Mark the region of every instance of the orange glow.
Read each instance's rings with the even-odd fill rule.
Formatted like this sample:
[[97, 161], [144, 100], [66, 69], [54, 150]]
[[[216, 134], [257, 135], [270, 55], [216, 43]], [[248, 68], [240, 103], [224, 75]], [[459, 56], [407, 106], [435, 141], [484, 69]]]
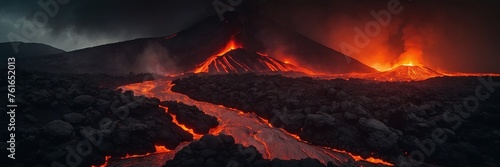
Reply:
[[[381, 159], [375, 158], [374, 157], [362, 158], [361, 156], [352, 154], [352, 153], [342, 150], [340, 150], [328, 147], [324, 147], [325, 149], [332, 150], [336, 152], [344, 153], [349, 155], [356, 161], [364, 161], [376, 164], [381, 164], [389, 166], [394, 166], [394, 164], [387, 162]], [[306, 143], [308, 143], [307, 141], [303, 141], [298, 135], [292, 134], [282, 129], [283, 132], [295, 138], [299, 141]], [[273, 127], [271, 123], [268, 120], [261, 118], [260, 119], [271, 127]]]
[[384, 64], [377, 63], [373, 63], [373, 64], [369, 66], [379, 71], [387, 71], [391, 69], [392, 69], [392, 65]]
[[92, 167], [107, 167], [108, 165], [109, 159], [112, 157], [110, 156], [105, 156], [105, 163], [103, 165], [97, 166], [92, 165]]
[[[401, 66], [406, 66], [410, 67], [417, 66], [423, 66], [418, 59], [417, 56], [407, 55], [408, 56], [400, 57], [400, 61], [398, 63], [394, 64], [391, 66], [383, 65], [376, 63], [371, 67], [374, 68], [379, 71], [383, 72], [385, 71], [389, 71]], [[402, 55], [406, 55], [404, 52]]]
[[[270, 56], [276, 59], [281, 61], [286, 64], [295, 66], [300, 67], [301, 63], [294, 58], [294, 57], [289, 55], [284, 52], [280, 52], [277, 51], [269, 53]], [[259, 53], [257, 54], [268, 56], [268, 54]], [[311, 75], [315, 75], [313, 74], [308, 74]]]
[[363, 59], [363, 63], [381, 72], [387, 71], [391, 70], [400, 66], [424, 66], [422, 62], [422, 51], [421, 51], [417, 49], [408, 49], [404, 52], [399, 55], [398, 59], [388, 60], [389, 58], [376, 54], [373, 59], [368, 58], [371, 56], [364, 56]]
[[401, 65], [405, 66], [415, 66], [411, 61], [410, 63], [404, 64]]
[[[262, 71], [257, 71], [246, 64], [239, 62], [231, 55], [225, 55], [226, 53], [239, 48], [244, 48], [239, 44], [232, 38], [226, 45], [224, 49], [208, 58], [208, 59], [200, 64], [195, 68], [194, 73], [207, 73], [212, 71], [218, 73], [229, 73], [243, 70], [245, 72], [264, 72]], [[263, 56], [261, 60], [259, 60], [261, 64], [265, 66], [269, 71], [295, 71], [304, 73], [310, 75], [315, 75], [312, 71], [293, 65], [287, 58], [284, 63], [268, 56], [267, 54], [263, 53], [255, 52], [260, 55]]]
[[399, 62], [393, 66], [393, 68], [399, 66], [424, 66], [420, 63], [421, 61], [420, 59], [422, 52], [418, 50], [413, 50], [407, 51], [402, 54], [401, 54]]
[[163, 153], [173, 151], [168, 149], [164, 146], [159, 146], [155, 145], [156, 153]]
[[[198, 140], [196, 139], [200, 139], [203, 135], [195, 133], [193, 129], [189, 128], [184, 125], [179, 123], [176, 118], [176, 115], [170, 114], [173, 118], [172, 122], [174, 123], [183, 129], [183, 130], [188, 132], [193, 135], [193, 139]], [[163, 108], [164, 108], [167, 113], [168, 113], [168, 109], [167, 107], [159, 106]]]
[[[170, 82], [165, 84], [170, 86], [164, 89], [160, 89], [156, 90], [152, 89], [156, 86], [154, 82], [149, 81], [147, 82], [127, 85], [120, 88], [127, 90], [131, 90], [140, 95], [144, 95], [149, 97], [153, 97], [155, 96], [163, 100], [159, 92], [163, 91], [172, 93], [169, 87], [174, 86]], [[327, 147], [319, 147], [332, 152], [337, 152], [337, 153], [346, 155], [346, 157], [352, 157], [353, 160], [358, 161], [363, 161], [377, 164], [381, 164], [390, 166], [394, 166], [394, 165], [381, 159], [376, 158], [372, 157], [366, 158], [362, 158], [361, 156], [355, 155], [346, 151], [336, 149]], [[266, 154], [268, 158], [272, 157], [271, 146], [267, 145], [267, 143], [259, 137], [253, 136], [253, 138], [261, 143], [264, 147], [263, 154]], [[217, 120], [222, 124], [217, 127], [210, 130], [209, 133], [215, 135], [217, 135], [223, 131], [225, 126], [223, 120]], [[250, 117], [254, 117], [255, 114], [251, 113], [246, 113], [242, 111], [232, 108], [226, 107], [222, 105], [219, 105], [215, 107], [225, 108], [229, 110], [234, 111], [239, 115], [245, 115], [249, 114], [253, 116]], [[173, 122], [192, 134], [198, 139], [201, 135], [196, 134], [190, 129], [181, 124], [178, 123], [174, 115], [173, 116]], [[279, 130], [300, 142], [308, 144], [308, 142], [301, 140], [299, 136], [294, 134], [289, 133], [279, 127], [278, 130]], [[255, 116], [258, 121], [259, 122], [269, 126], [269, 127], [273, 127], [268, 120]], [[156, 147], [157, 152], [161, 152], [163, 150], [167, 152], [171, 150], [165, 149], [167, 148]], [[341, 160], [334, 155], [328, 152], [324, 152], [327, 154], [341, 161], [345, 161], [343, 159]], [[249, 143], [240, 143], [244, 145], [249, 145]], [[168, 108], [164, 107], [166, 111], [168, 114]], [[246, 127], [252, 130], [252, 127]], [[137, 157], [135, 156], [127, 156], [130, 157]], [[257, 131], [253, 133], [260, 133]], [[235, 136], [235, 134], [228, 134]]]
[[371, 163], [387, 165], [388, 166], [394, 166], [394, 164], [387, 162], [381, 159], [379, 159], [372, 157], [366, 158], [362, 158], [362, 157], [357, 155], [353, 155], [353, 154], [346, 151], [342, 150], [333, 149], [334, 151], [348, 154], [352, 157], [353, 157], [354, 160], [359, 161], [366, 161]]
[[[233, 37], [232, 37], [228, 43], [226, 44], [225, 48], [221, 50], [217, 53], [208, 58], [208, 59], [199, 65], [194, 71], [194, 73], [208, 72], [209, 68], [209, 67], [213, 62], [217, 60], [217, 58], [221, 56], [230, 51], [234, 50], [238, 48], [241, 48], [241, 45], [236, 42]], [[224, 61], [228, 61], [225, 57], [224, 60]], [[219, 61], [218, 63], [221, 64], [223, 63]], [[217, 65], [216, 68], [218, 68]]]
[[128, 154], [124, 157], [120, 157], [120, 159], [124, 159], [135, 158], [143, 157], [151, 155], [151, 153], [146, 153], [148, 154], [138, 155], [130, 155]]
[[133, 158], [143, 157], [158, 153], [164, 153], [172, 151], [172, 150], [167, 149], [165, 146], [161, 146], [155, 145], [155, 150], [157, 150], [153, 153], [149, 153], [140, 155], [131, 155], [127, 154], [125, 157], [121, 157], [120, 159], [124, 159]]
[[416, 48], [408, 48], [404, 51], [406, 52], [401, 53], [399, 57], [395, 59], [389, 60], [389, 58], [382, 55], [380, 55], [376, 54], [373, 59], [368, 58], [371, 56], [364, 56], [363, 59], [363, 63], [377, 70], [382, 72], [391, 70], [400, 66], [424, 66], [422, 62], [423, 62], [422, 57], [423, 52], [420, 49]]
[[[145, 83], [136, 84], [132, 84], [121, 87], [122, 89], [127, 90], [132, 90], [137, 93], [141, 93], [139, 94], [142, 95], [149, 97], [154, 97], [154, 94], [150, 91], [156, 86], [152, 83], [154, 82], [143, 82]], [[184, 130], [192, 134], [195, 140], [201, 138], [202, 135], [198, 134], [196, 134], [193, 130], [178, 122], [175, 115], [168, 113], [168, 107], [158, 106], [165, 109], [165, 112], [171, 115], [173, 119], [172, 122], [179, 126], [180, 127]]]
[[[131, 155], [127, 154], [126, 156], [122, 157], [119, 158], [121, 159], [136, 158], [148, 156], [153, 154], [162, 153], [166, 153], [171, 151], [173, 151], [168, 149], [164, 146], [161, 146], [155, 145], [155, 150], [157, 150], [153, 153], [149, 153], [141, 155]], [[111, 156], [105, 156], [105, 162], [104, 164], [99, 166], [94, 166], [94, 165], [91, 167], [107, 167], [109, 165], [109, 161], [111, 158]]]
[[233, 50], [240, 48], [241, 48], [241, 45], [237, 43], [234, 39], [235, 38], [231, 38], [229, 42], [226, 44], [225, 48], [220, 51], [216, 54], [214, 55], [217, 56], [221, 56], [230, 51]]

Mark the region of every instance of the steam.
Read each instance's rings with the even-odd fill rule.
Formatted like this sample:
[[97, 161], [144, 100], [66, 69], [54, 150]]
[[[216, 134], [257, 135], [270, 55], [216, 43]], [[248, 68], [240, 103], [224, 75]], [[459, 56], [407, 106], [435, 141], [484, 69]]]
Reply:
[[170, 56], [169, 52], [166, 48], [159, 45], [160, 44], [149, 42], [145, 48], [142, 54], [138, 55], [138, 59], [134, 65], [135, 71], [141, 71], [147, 73], [152, 73], [162, 75], [166, 75], [175, 74], [178, 70], [175, 64], [176, 64]]

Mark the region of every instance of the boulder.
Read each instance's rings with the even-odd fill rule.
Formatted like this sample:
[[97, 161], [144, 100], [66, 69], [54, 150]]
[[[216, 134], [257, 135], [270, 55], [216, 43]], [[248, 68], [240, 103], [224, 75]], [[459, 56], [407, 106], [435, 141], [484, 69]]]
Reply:
[[206, 158], [211, 157], [217, 154], [217, 151], [210, 149], [205, 149], [201, 151], [200, 150], [200, 154], [204, 157]]
[[319, 113], [317, 114], [308, 114], [307, 117], [306, 121], [307, 123], [311, 123], [316, 125], [316, 127], [331, 127], [335, 126], [336, 119], [332, 116], [324, 113]]
[[73, 104], [77, 107], [81, 108], [85, 108], [89, 107], [93, 104], [94, 100], [94, 98], [92, 96], [88, 95], [81, 95], [76, 97], [75, 97], [73, 101]]
[[73, 126], [69, 123], [61, 120], [54, 120], [45, 125], [43, 128], [44, 131], [47, 135], [56, 140], [61, 140], [66, 141], [71, 138], [74, 134], [74, 130]]
[[397, 145], [397, 143], [399, 139], [399, 134], [392, 130], [383, 123], [375, 119], [371, 119], [361, 118], [358, 122], [359, 128], [369, 136], [365, 139], [366, 143], [372, 148], [376, 150], [388, 153], [398, 152], [399, 151]]
[[78, 113], [70, 113], [63, 115], [64, 120], [70, 122], [68, 123], [76, 124], [81, 122], [86, 119], [85, 115]]
[[291, 133], [300, 133], [302, 127], [303, 127], [306, 117], [305, 115], [300, 113], [288, 114], [279, 114], [277, 112], [275, 116], [278, 117], [277, 121], [275, 122], [270, 122], [274, 125], [279, 127], [283, 125], [284, 129]]
[[120, 126], [115, 132], [114, 138], [113, 138], [115, 143], [120, 144], [122, 144], [129, 143], [131, 139], [131, 135], [129, 130], [128, 127]]
[[33, 103], [41, 105], [46, 105], [50, 104], [52, 96], [47, 90], [39, 90], [34, 92], [28, 96]]

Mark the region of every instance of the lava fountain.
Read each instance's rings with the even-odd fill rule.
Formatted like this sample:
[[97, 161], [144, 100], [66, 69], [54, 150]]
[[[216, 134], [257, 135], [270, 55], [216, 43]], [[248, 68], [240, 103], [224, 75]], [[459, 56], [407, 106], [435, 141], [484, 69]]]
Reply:
[[[301, 140], [298, 136], [290, 134], [282, 129], [273, 127], [265, 120], [252, 113], [247, 113], [234, 109], [205, 102], [196, 101], [183, 94], [173, 92], [170, 90], [172, 86], [170, 81], [147, 81], [147, 82], [132, 84], [120, 87], [124, 90], [129, 90], [134, 91], [136, 95], [143, 95], [149, 97], [155, 97], [165, 101], [176, 101], [184, 103], [188, 105], [194, 105], [209, 115], [217, 117], [220, 125], [212, 130], [208, 133], [215, 135], [221, 133], [234, 136], [236, 142], [248, 146], [252, 145], [256, 147], [258, 151], [262, 154], [264, 158], [271, 159], [275, 158], [287, 160], [292, 159], [301, 159], [309, 157], [317, 159], [324, 163], [331, 162], [335, 164], [342, 164], [351, 161], [362, 161], [392, 166], [392, 164], [376, 158], [363, 158], [344, 151], [325, 147], [315, 146]], [[184, 145], [177, 147], [176, 150], [181, 149]], [[173, 150], [168, 153], [173, 153]]]

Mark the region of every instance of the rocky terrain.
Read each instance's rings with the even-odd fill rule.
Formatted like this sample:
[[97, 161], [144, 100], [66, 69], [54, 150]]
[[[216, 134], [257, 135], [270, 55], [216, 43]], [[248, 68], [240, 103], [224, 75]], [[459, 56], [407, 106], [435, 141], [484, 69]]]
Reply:
[[[104, 77], [100, 75], [59, 75], [42, 73], [27, 73], [19, 71], [16, 86], [16, 99], [18, 107], [16, 114], [16, 166], [35, 166], [35, 164], [45, 166], [56, 164], [60, 164], [68, 166], [86, 166], [103, 164], [106, 155], [122, 157], [128, 154], [133, 155], [155, 152], [155, 145], [173, 149], [182, 142], [191, 141], [193, 136], [172, 122], [172, 116], [166, 113], [164, 108], [159, 107], [160, 100], [153, 98], [147, 98], [143, 96], [134, 96], [133, 92], [112, 89], [99, 86], [104, 85], [123, 84], [141, 81], [144, 75], [131, 75], [130, 78], [124, 77]], [[1, 124], [8, 124], [6, 108], [1, 108]], [[2, 131], [1, 139], [7, 141], [7, 131]], [[0, 149], [6, 154], [7, 144], [3, 142]], [[182, 104], [172, 103], [173, 107]], [[3, 85], [2, 91], [7, 90]]]
[[[483, 81], [477, 77], [445, 77], [416, 82], [379, 82], [353, 79], [347, 80], [322, 80], [305, 77], [301, 78], [290, 78], [279, 76], [260, 76], [253, 74], [235, 75], [196, 76], [175, 80], [173, 90], [187, 95], [194, 99], [239, 109], [248, 112], [253, 112], [269, 121], [273, 126], [283, 128], [290, 133], [297, 134], [301, 139], [311, 143], [349, 151], [366, 157], [371, 156], [379, 157], [399, 165], [399, 158], [410, 157], [415, 161], [411, 166], [419, 165], [422, 160], [426, 165], [451, 166], [499, 166], [500, 134], [499, 128], [500, 110], [500, 93], [494, 92], [493, 81], [499, 81], [499, 78], [483, 77]], [[473, 105], [475, 96], [480, 99], [472, 112], [468, 112], [463, 106]]]
[[207, 134], [211, 128], [216, 128], [219, 124], [216, 117], [208, 115], [206, 115], [203, 111], [199, 110], [196, 106], [189, 106], [182, 103], [171, 101], [164, 101], [160, 103], [161, 106], [168, 107], [169, 113], [170, 113], [176, 116], [177, 121], [182, 124], [191, 129], [198, 134]]
[[[127, 76], [117, 76], [86, 74], [55, 74], [18, 71], [21, 78], [17, 79], [17, 93], [16, 101], [19, 106], [16, 112], [16, 164], [4, 164], [8, 166], [83, 166], [101, 165], [107, 162], [105, 156], [111, 156], [114, 161], [129, 155], [143, 155], [157, 151], [155, 146], [161, 146], [173, 150], [183, 142], [193, 141], [193, 136], [174, 123], [171, 114], [175, 115], [178, 121], [200, 134], [206, 134], [210, 129], [219, 126], [217, 118], [207, 115], [196, 107], [173, 101], [162, 101], [158, 99], [141, 96], [135, 96], [133, 92], [114, 88], [120, 85], [124, 85], [155, 78], [148, 74], [131, 74]], [[235, 144], [233, 137], [222, 135], [218, 136], [206, 135], [199, 141], [194, 142], [176, 154], [176, 158], [168, 162], [166, 166], [193, 165], [209, 166], [228, 165], [234, 166], [245, 164], [249, 166], [325, 166], [315, 159], [291, 160], [263, 159], [261, 154], [252, 146], [244, 147], [240, 144]], [[6, 108], [0, 108], [0, 123], [8, 124]], [[345, 166], [373, 165], [366, 162], [357, 162], [349, 161]], [[8, 141], [8, 131], [2, 131], [1, 140]], [[128, 164], [140, 165], [145, 162], [130, 160]], [[7, 145], [3, 142], [0, 146], [5, 155]], [[169, 108], [167, 113], [163, 107]], [[327, 166], [334, 166], [330, 162]]]
[[[309, 158], [300, 160], [284, 160], [274, 159], [272, 160], [264, 159], [254, 146], [246, 147], [240, 144], [236, 144], [233, 137], [222, 134], [218, 136], [208, 135], [203, 136], [199, 141], [193, 142], [178, 152], [173, 160], [168, 161], [163, 167], [198, 167], [202, 166], [207, 167], [219, 167], [223, 166], [230, 167], [246, 166], [251, 167], [255, 166], [256, 167], [322, 167], [326, 166], [318, 161], [319, 160]], [[330, 167], [337, 166], [330, 163], [326, 164]], [[345, 164], [346, 167], [353, 164]]]

